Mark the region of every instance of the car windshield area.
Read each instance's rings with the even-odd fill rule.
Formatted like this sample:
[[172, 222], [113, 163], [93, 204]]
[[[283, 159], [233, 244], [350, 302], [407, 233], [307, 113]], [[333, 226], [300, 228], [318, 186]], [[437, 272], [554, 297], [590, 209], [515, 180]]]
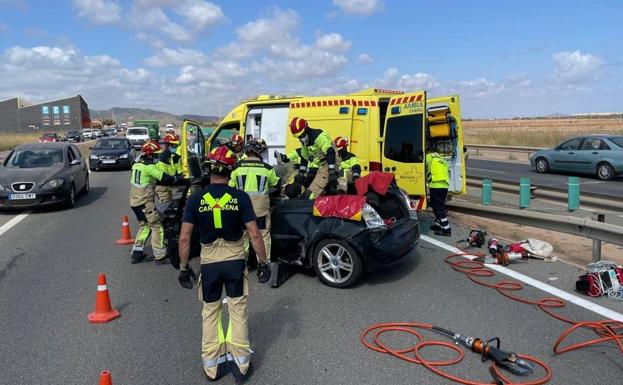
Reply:
[[423, 114], [415, 114], [395, 117], [388, 120], [385, 135], [385, 141], [384, 156], [389, 159], [399, 162], [408, 163], [421, 163], [424, 161], [423, 150]]
[[55, 133], [44, 133], [43, 136], [45, 138], [56, 138], [57, 136], [57, 134]]
[[609, 140], [621, 148], [623, 148], [623, 137], [610, 137]]
[[6, 163], [6, 167], [11, 168], [39, 168], [50, 167], [58, 164], [62, 164], [64, 160], [63, 157], [63, 151], [60, 149], [24, 149], [20, 150], [15, 150], [7, 161]]
[[79, 132], [77, 131], [70, 131], [66, 134], [69, 136], [70, 135], [79, 135]]
[[127, 143], [126, 140], [122, 139], [110, 139], [106, 140], [102, 140], [98, 141], [94, 147], [95, 150], [102, 150], [123, 149], [127, 149], [129, 148]]
[[143, 135], [147, 136], [148, 134], [148, 130], [145, 128], [131, 128], [127, 130], [127, 135]]

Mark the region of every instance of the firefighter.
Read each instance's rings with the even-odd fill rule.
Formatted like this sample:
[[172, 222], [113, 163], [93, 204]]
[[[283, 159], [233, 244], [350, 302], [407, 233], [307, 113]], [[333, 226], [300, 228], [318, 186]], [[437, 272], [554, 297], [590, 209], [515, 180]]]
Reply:
[[[361, 176], [361, 166], [356, 155], [348, 151], [347, 147], [349, 143], [347, 138], [337, 137], [334, 141], [335, 148], [337, 148], [337, 153], [340, 161], [339, 165], [340, 173], [338, 180], [338, 190], [344, 193], [349, 192], [349, 187]], [[354, 189], [350, 188], [351, 193]]]
[[331, 137], [327, 133], [320, 129], [314, 129], [309, 127], [308, 123], [305, 119], [294, 117], [290, 124], [290, 132], [302, 143], [301, 152], [301, 163], [299, 167], [299, 172], [294, 181], [299, 184], [303, 184], [311, 162], [316, 161], [318, 166], [317, 172], [303, 195], [311, 200], [324, 193], [331, 194], [335, 194], [337, 190], [338, 171], [336, 168], [337, 159], [336, 154]]
[[[280, 188], [280, 180], [272, 166], [266, 163], [261, 160], [261, 154], [265, 150], [265, 146], [259, 139], [248, 139], [244, 148], [245, 159], [239, 161], [231, 175], [229, 186], [234, 187], [244, 191], [250, 196], [254, 211], [257, 218], [257, 223], [264, 241], [266, 251], [266, 255], [270, 258], [271, 243], [270, 232], [270, 203], [269, 192], [275, 188]], [[244, 241], [245, 243], [245, 249], [248, 250], [248, 238], [245, 233]]]
[[[188, 264], [191, 236], [195, 226], [199, 229], [201, 245], [201, 261], [200, 296], [203, 302], [202, 315], [203, 322], [202, 353], [204, 371], [209, 380], [215, 381], [230, 371], [234, 376], [237, 384], [244, 384], [252, 372], [248, 331], [248, 312], [247, 308], [248, 280], [243, 243], [243, 227], [247, 231], [260, 262], [258, 268], [260, 272], [258, 282], [265, 283], [270, 278], [265, 249], [249, 195], [243, 191], [228, 186], [229, 179], [237, 157], [224, 145], [213, 150], [208, 157], [210, 172], [210, 184], [190, 197], [185, 209], [179, 240], [180, 270], [179, 281], [183, 288], [191, 289], [193, 285], [191, 278], [194, 274]], [[229, 317], [228, 331], [223, 331], [221, 295], [225, 287]]]
[[[182, 174], [181, 157], [176, 152], [180, 142], [176, 135], [169, 133], [162, 138], [165, 145], [165, 149], [159, 156], [158, 163], [155, 164], [168, 175], [174, 177]], [[160, 204], [166, 203], [172, 201], [172, 193], [174, 188], [169, 186], [162, 186], [158, 185], [155, 190]]]
[[160, 216], [155, 207], [155, 190], [156, 184], [163, 185], [179, 184], [182, 180], [181, 176], [173, 177], [163, 172], [155, 163], [156, 154], [162, 149], [156, 141], [148, 141], [142, 147], [142, 154], [139, 161], [133, 164], [131, 175], [130, 205], [139, 223], [139, 228], [131, 254], [131, 263], [135, 264], [147, 260], [151, 260], [151, 257], [147, 258], [144, 252], [144, 246], [151, 234], [151, 245], [156, 263], [162, 263], [166, 258], [166, 247], [164, 243], [164, 234]]
[[445, 158], [440, 155], [429, 146], [426, 156], [426, 169], [427, 181], [429, 189], [430, 204], [433, 210], [435, 217], [435, 221], [430, 227], [436, 235], [451, 236], [451, 229], [447, 215], [447, 210], [445, 205], [450, 181], [449, 168]]
[[226, 147], [236, 155], [237, 160], [240, 160], [244, 155], [243, 147], [244, 145], [244, 140], [241, 135], [235, 134], [234, 134], [226, 144]]

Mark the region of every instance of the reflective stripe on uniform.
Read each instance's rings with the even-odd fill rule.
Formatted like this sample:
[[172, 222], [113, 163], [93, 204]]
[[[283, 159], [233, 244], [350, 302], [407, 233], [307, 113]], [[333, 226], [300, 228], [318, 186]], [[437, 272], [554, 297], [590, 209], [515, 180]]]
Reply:
[[206, 202], [213, 212], [213, 217], [214, 225], [216, 229], [221, 229], [222, 227], [221, 209], [230, 201], [232, 197], [229, 193], [225, 193], [222, 197], [217, 200], [216, 201], [208, 191], [203, 197]]

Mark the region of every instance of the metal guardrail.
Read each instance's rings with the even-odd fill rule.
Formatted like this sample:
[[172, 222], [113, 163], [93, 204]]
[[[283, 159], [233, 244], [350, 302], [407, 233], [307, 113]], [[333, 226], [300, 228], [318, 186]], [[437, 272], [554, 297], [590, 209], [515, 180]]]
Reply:
[[529, 153], [545, 149], [548, 149], [545, 147], [535, 147], [513, 146], [487, 145], [480, 144], [466, 144], [467, 149], [492, 151], [511, 152], [522, 152]]
[[472, 203], [456, 201], [450, 201], [446, 203], [448, 208], [453, 211], [476, 216], [534, 227], [555, 231], [602, 241], [618, 245], [623, 245], [623, 226], [620, 226], [607, 223], [599, 222], [589, 218], [582, 218], [537, 212], [526, 211], [503, 207], [484, 206]]

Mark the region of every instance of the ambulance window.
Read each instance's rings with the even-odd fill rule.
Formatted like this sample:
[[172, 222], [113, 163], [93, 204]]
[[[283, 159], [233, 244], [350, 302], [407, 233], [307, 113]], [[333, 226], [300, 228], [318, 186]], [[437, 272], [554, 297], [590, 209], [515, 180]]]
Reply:
[[384, 156], [391, 160], [406, 163], [419, 163], [423, 162], [422, 130], [423, 118], [422, 114], [408, 115], [395, 117], [388, 120], [384, 140]]
[[230, 140], [232, 136], [240, 133], [240, 126], [239, 122], [232, 122], [234, 123], [227, 124], [222, 126], [218, 129], [217, 134], [212, 141], [210, 150], [226, 144]]
[[367, 115], [367, 113], [368, 109], [366, 108], [358, 108], [357, 113], [357, 115]]

